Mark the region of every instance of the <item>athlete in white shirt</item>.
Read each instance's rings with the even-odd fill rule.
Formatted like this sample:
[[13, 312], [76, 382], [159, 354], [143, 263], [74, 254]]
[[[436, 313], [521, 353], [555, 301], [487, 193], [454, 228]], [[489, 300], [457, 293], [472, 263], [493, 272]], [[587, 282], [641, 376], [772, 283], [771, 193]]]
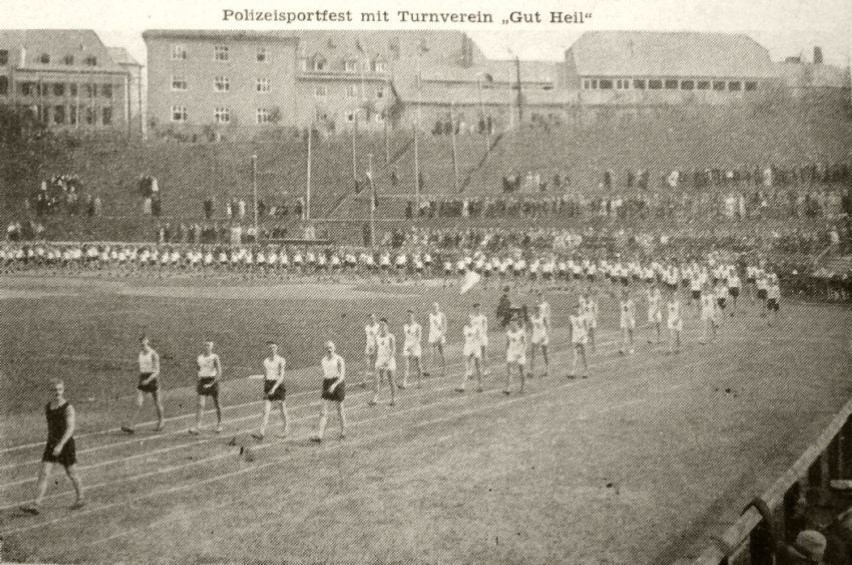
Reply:
[[205, 406], [206, 397], [210, 396], [213, 400], [217, 416], [217, 422], [216, 433], [222, 433], [222, 411], [219, 396], [219, 381], [222, 375], [222, 366], [218, 355], [213, 351], [214, 345], [213, 340], [206, 340], [205, 345], [205, 352], [197, 357], [198, 378], [196, 390], [198, 398], [195, 427], [190, 428], [189, 433], [197, 436], [200, 432]]
[[677, 353], [680, 349], [681, 343], [681, 333], [683, 329], [683, 320], [680, 300], [677, 291], [671, 293], [670, 298], [667, 304], [667, 325], [669, 332], [669, 354]]
[[475, 303], [473, 306], [473, 311], [472, 318], [474, 322], [479, 328], [479, 343], [481, 351], [480, 359], [481, 369], [483, 376], [489, 376], [488, 361], [488, 355], [487, 351], [489, 343], [488, 338], [488, 323], [487, 316], [481, 311], [481, 307], [479, 303]]
[[475, 313], [470, 313], [467, 324], [463, 327], [463, 355], [465, 362], [465, 372], [462, 378], [461, 385], [455, 389], [458, 392], [465, 393], [466, 381], [472, 378], [475, 370], [477, 380], [479, 384], [479, 390], [482, 391], [482, 379], [481, 364], [482, 350], [480, 334], [482, 328], [475, 319]]
[[368, 405], [375, 406], [378, 402], [382, 379], [387, 378], [390, 387], [391, 395], [390, 405], [395, 406], [396, 386], [394, 377], [396, 370], [396, 340], [394, 335], [388, 331], [388, 320], [382, 317], [379, 322], [379, 331], [376, 337], [376, 355], [374, 389], [374, 395]]
[[620, 327], [622, 331], [622, 346], [618, 352], [623, 355], [635, 353], [634, 344], [635, 316], [635, 304], [629, 294], [629, 292], [626, 288], [622, 293], [622, 299], [620, 303]]
[[772, 326], [773, 322], [777, 322], [779, 307], [780, 309], [780, 294], [781, 296], [779, 281], [777, 275], [773, 274], [767, 286], [767, 299], [766, 306], [769, 313], [768, 326]]
[[577, 371], [577, 363], [578, 359], [582, 359], [583, 369], [582, 378], [588, 378], [588, 365], [586, 353], [586, 345], [588, 342], [588, 327], [589, 319], [587, 313], [582, 312], [580, 305], [576, 303], [569, 318], [570, 330], [570, 337], [573, 348], [572, 369], [569, 378], [574, 378]]
[[365, 346], [364, 355], [366, 367], [364, 373], [365, 382], [375, 376], [376, 352], [376, 338], [378, 334], [380, 326], [374, 313], [370, 313], [367, 318], [367, 323], [364, 328], [365, 336]]
[[310, 439], [318, 443], [322, 441], [326, 427], [328, 411], [334, 405], [338, 414], [340, 426], [340, 439], [344, 439], [346, 435], [346, 421], [343, 403], [345, 398], [345, 363], [342, 357], [336, 353], [334, 343], [330, 341], [326, 343], [326, 353], [321, 360], [321, 367], [323, 376], [321, 397], [322, 402], [317, 434]]
[[128, 425], [121, 426], [122, 431], [131, 434], [135, 433], [135, 425], [144, 402], [145, 394], [150, 392], [156, 408], [158, 419], [157, 431], [161, 431], [164, 427], [165, 421], [161, 396], [160, 371], [160, 361], [158, 353], [151, 347], [148, 336], [144, 335], [140, 339], [140, 351], [138, 355], [139, 377], [136, 398], [136, 409]]
[[[446, 377], [446, 361], [444, 351], [444, 347], [446, 343], [447, 325], [447, 319], [445, 313], [441, 311], [439, 304], [436, 301], [433, 305], [433, 310], [429, 315], [429, 332], [428, 339], [431, 351], [430, 362], [430, 368], [435, 365], [435, 356], [436, 352], [440, 355], [442, 366], [442, 376]], [[427, 377], [429, 373], [425, 373]]]
[[289, 435], [289, 420], [286, 405], [286, 391], [284, 382], [286, 363], [284, 358], [278, 354], [278, 344], [269, 340], [268, 344], [269, 355], [263, 360], [264, 372], [264, 382], [263, 397], [264, 403], [261, 426], [257, 433], [252, 434], [255, 439], [263, 440], [265, 436], [269, 418], [273, 403], [279, 403], [283, 428], [278, 437], [285, 438]]
[[585, 292], [584, 297], [583, 309], [579, 312], [586, 317], [586, 329], [588, 337], [588, 341], [592, 352], [596, 352], [596, 332], [598, 324], [598, 304], [589, 287]]
[[538, 306], [531, 319], [531, 327], [532, 331], [531, 342], [531, 351], [529, 373], [531, 379], [534, 375], [534, 370], [536, 351], [540, 348], [544, 360], [545, 368], [543, 376], [547, 378], [549, 367], [548, 353], [550, 322], [545, 310], [545, 303], [540, 303]]
[[416, 372], [417, 384], [417, 388], [422, 388], [422, 369], [421, 362], [422, 350], [421, 346], [422, 336], [422, 327], [416, 320], [413, 310], [408, 309], [408, 321], [403, 327], [404, 334], [403, 353], [406, 361], [402, 384], [398, 385], [400, 389], [405, 389], [408, 385], [408, 378], [413, 364]]
[[700, 342], [702, 345], [708, 343], [708, 334], [711, 341], [715, 339], [717, 326], [717, 305], [714, 293], [708, 285], [701, 294], [701, 306], [702, 336]]
[[525, 329], [519, 326], [518, 320], [514, 316], [510, 321], [509, 326], [506, 332], [506, 378], [503, 393], [507, 395], [511, 394], [511, 383], [512, 365], [516, 366], [520, 377], [520, 392], [523, 393], [525, 380], [524, 366], [526, 362], [527, 336]]
[[648, 343], [653, 343], [653, 335], [656, 334], [656, 343], [661, 343], [662, 313], [662, 297], [661, 292], [655, 281], [652, 281], [647, 291], [648, 309], [648, 327], [652, 332], [647, 339]]

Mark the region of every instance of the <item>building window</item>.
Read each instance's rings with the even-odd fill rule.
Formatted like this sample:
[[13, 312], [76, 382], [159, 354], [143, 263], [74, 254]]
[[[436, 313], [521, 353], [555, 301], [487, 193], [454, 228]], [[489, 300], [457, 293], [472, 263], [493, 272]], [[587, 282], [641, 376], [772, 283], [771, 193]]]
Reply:
[[591, 82], [591, 88], [593, 89], [597, 89], [598, 87], [598, 80], [596, 79], [592, 79]]
[[724, 91], [725, 89], [725, 82], [723, 81], [714, 81], [713, 84], [713, 90], [716, 91]]
[[220, 62], [225, 62], [229, 61], [229, 50], [228, 46], [218, 45], [220, 46], [214, 46], [214, 60]]
[[74, 64], [74, 56], [72, 55], [66, 55], [63, 59], [64, 64], [67, 66], [73, 66]]
[[215, 78], [214, 83], [214, 90], [217, 92], [228, 92], [230, 89], [230, 85], [229, 78], [224, 76], [220, 76]]
[[172, 122], [187, 122], [188, 120], [187, 108], [184, 106], [172, 106]]
[[5, 96], [7, 95], [8, 91], [8, 78], [5, 76], [0, 75], [0, 95]]
[[223, 107], [215, 107], [214, 118], [216, 123], [222, 124], [226, 124], [230, 122], [230, 113], [229, 108]]
[[356, 72], [357, 70], [357, 61], [355, 60], [348, 60], [344, 61], [344, 71], [347, 72]]
[[86, 107], [85, 118], [86, 124], [91, 125], [95, 125], [96, 121], [96, 114], [94, 108], [90, 107]]
[[32, 93], [32, 83], [24, 82], [26, 83], [20, 83], [19, 88], [20, 94], [24, 96], [30, 96]]
[[269, 50], [265, 47], [260, 47], [257, 49], [256, 58], [257, 62], [262, 63], [267, 63], [269, 59]]
[[694, 90], [695, 84], [693, 80], [685, 80], [681, 81], [680, 86], [681, 90]]
[[258, 78], [256, 81], [256, 91], [263, 93], [270, 91], [270, 83], [268, 78]]
[[700, 90], [708, 90], [710, 87], [710, 81], [702, 80], [704, 81], [698, 81], [697, 84], [697, 89]]
[[635, 79], [633, 82], [633, 88], [638, 89], [645, 89], [646, 85], [646, 83], [644, 79]]
[[39, 60], [42, 64], [49, 64], [51, 59], [49, 54], [44, 53], [40, 55]]
[[113, 94], [113, 86], [110, 84], [103, 84], [102, 86], [101, 84], [101, 89], [102, 97], [107, 98], [112, 98]]
[[357, 96], [357, 86], [353, 84], [351, 84], [346, 86], [346, 94], [348, 98], [356, 98]]
[[350, 112], [346, 114], [346, 118], [347, 122], [354, 122], [355, 118], [355, 114], [352, 112]]
[[757, 82], [749, 81], [750, 82], [745, 82], [745, 90], [748, 91], [756, 91], [758, 88], [758, 84]]
[[90, 66], [92, 67], [97, 66], [97, 58], [94, 56], [90, 56], [85, 58], [84, 63], [86, 66]]
[[0, 66], [6, 66], [8, 63], [8, 50], [0, 50]]
[[69, 86], [69, 92], [70, 96], [75, 97], [78, 95], [78, 85], [75, 83], [70, 83]]
[[648, 88], [654, 90], [658, 90], [663, 88], [663, 85], [662, 80], [657, 79], [653, 79], [648, 81]]
[[187, 47], [181, 44], [172, 44], [172, 60], [185, 60], [188, 58]]
[[584, 80], [583, 81], [583, 89], [587, 89], [586, 90], [590, 89], [590, 81], [586, 79]]
[[384, 98], [385, 94], [385, 88], [384, 86], [380, 86], [376, 88], [376, 99], [380, 99]]
[[327, 96], [328, 92], [327, 87], [325, 86], [316, 86], [314, 90], [314, 95], [317, 97], [323, 97]]
[[97, 97], [98, 93], [98, 86], [95, 84], [85, 84], [85, 97], [92, 98]]
[[178, 92], [183, 92], [188, 90], [188, 83], [185, 77], [179, 76], [172, 76], [171, 90]]
[[602, 79], [599, 81], [599, 85], [600, 89], [612, 89], [613, 87], [613, 81], [609, 79]]
[[72, 105], [67, 109], [69, 110], [68, 123], [72, 125], [76, 125], [77, 123], [77, 107], [73, 105]]
[[64, 96], [65, 92], [65, 85], [62, 83], [55, 83], [53, 86], [53, 95], [58, 97], [60, 96]]
[[50, 84], [48, 83], [41, 83], [40, 82], [38, 91], [39, 89], [40, 96], [49, 96], [50, 92]]
[[326, 65], [326, 61], [322, 58], [319, 58], [314, 61], [313, 71], [324, 71]]
[[103, 107], [102, 110], [102, 125], [111, 125], [112, 121], [112, 107]]
[[728, 87], [729, 91], [740, 91], [741, 89], [741, 82], [737, 81], [731, 81], [728, 83]]
[[65, 105], [58, 105], [54, 107], [53, 118], [54, 124], [60, 125], [64, 124], [65, 120]]
[[678, 87], [678, 80], [672, 79], [666, 79], [664, 85], [666, 90], [667, 89], [677, 89]]
[[256, 111], [256, 116], [257, 124], [261, 125], [268, 124], [272, 122], [271, 117], [271, 112], [266, 108], [258, 108]]

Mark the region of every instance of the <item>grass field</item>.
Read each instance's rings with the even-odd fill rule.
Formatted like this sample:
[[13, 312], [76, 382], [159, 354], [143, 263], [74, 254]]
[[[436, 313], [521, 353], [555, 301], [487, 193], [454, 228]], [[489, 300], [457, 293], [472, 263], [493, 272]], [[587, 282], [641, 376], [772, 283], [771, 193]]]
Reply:
[[[614, 304], [603, 300], [599, 351], [591, 357], [591, 379], [566, 380], [569, 358], [564, 327], [573, 293], [550, 292], [555, 324], [551, 377], [533, 379], [524, 395], [502, 396], [502, 340], [492, 333], [493, 374], [484, 393], [454, 394], [461, 369], [458, 344], [464, 313], [472, 300], [481, 300], [492, 318], [497, 292], [401, 286], [360, 288], [312, 284], [271, 286], [263, 283], [118, 281], [21, 277], [0, 279], [2, 350], [0, 361], [0, 530], [5, 560], [69, 562], [399, 562], [666, 563], [695, 551], [734, 520], [742, 506], [792, 463], [849, 397], [850, 310], [784, 302], [781, 325], [769, 329], [746, 300], [745, 315], [725, 321], [716, 344], [699, 346], [695, 318], [687, 321], [684, 352], [670, 358], [641, 334], [634, 357], [618, 356]], [[367, 407], [368, 391], [350, 386], [347, 397], [351, 431], [345, 442], [332, 439], [317, 447], [307, 441], [316, 424], [319, 376], [315, 367], [325, 339], [334, 339], [349, 364], [350, 381], [360, 380], [363, 316], [370, 310], [388, 316], [399, 333], [407, 306], [422, 313], [437, 299], [450, 316], [450, 375], [432, 375], [423, 388], [403, 391], [396, 406]], [[24, 516], [16, 507], [31, 496], [43, 442], [47, 379], [62, 376], [79, 413], [78, 456], [90, 503], [84, 510], [68, 511], [73, 496], [67, 479], [57, 474], [39, 517]], [[287, 384], [294, 437], [259, 444], [255, 462], [242, 460], [227, 442], [258, 427], [260, 384], [241, 377], [259, 372], [267, 338], [278, 338], [290, 367]], [[130, 403], [136, 376], [136, 338], [147, 330], [162, 356], [169, 427], [161, 434], [145, 430], [130, 438], [115, 431]], [[225, 434], [186, 435], [193, 403], [194, 360], [206, 335], [216, 340], [225, 368]], [[331, 417], [329, 438], [336, 437], [336, 419]]]

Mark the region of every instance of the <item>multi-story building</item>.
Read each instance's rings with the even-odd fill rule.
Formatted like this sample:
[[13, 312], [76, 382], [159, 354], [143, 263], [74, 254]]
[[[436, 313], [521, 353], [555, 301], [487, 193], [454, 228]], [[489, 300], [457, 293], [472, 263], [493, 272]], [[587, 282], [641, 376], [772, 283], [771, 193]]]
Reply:
[[369, 31], [240, 32], [220, 31], [149, 30], [143, 34], [148, 50], [148, 124], [161, 133], [172, 132], [245, 135], [256, 134], [273, 125], [305, 128], [310, 124], [328, 131], [339, 131], [351, 128], [382, 129], [388, 120], [395, 123], [403, 119], [403, 103], [397, 91], [414, 83], [418, 65], [464, 68], [480, 63], [486, 59], [468, 36], [458, 31], [423, 31], [401, 32]]
[[767, 50], [748, 36], [739, 34], [684, 32], [612, 31], [585, 32], [565, 53], [564, 83], [566, 88], [578, 91], [578, 102], [583, 105], [648, 105], [693, 103], [704, 104], [723, 104], [750, 98], [778, 81], [778, 75]]
[[29, 30], [0, 30], [0, 103], [17, 104], [32, 108], [39, 118], [52, 127], [68, 129], [129, 131], [131, 106], [130, 102], [131, 76], [127, 70], [115, 62], [106, 47], [92, 30]]
[[299, 103], [296, 87], [298, 38], [275, 33], [243, 31], [150, 30], [143, 33], [147, 48], [148, 74], [147, 125], [157, 133], [165, 132], [235, 136], [245, 131], [269, 125], [295, 125]]
[[142, 78], [142, 65], [134, 58], [130, 54], [124, 47], [108, 47], [111, 58], [129, 74], [129, 89], [128, 93], [129, 111], [132, 131], [144, 135], [144, 110], [143, 106], [144, 102]]

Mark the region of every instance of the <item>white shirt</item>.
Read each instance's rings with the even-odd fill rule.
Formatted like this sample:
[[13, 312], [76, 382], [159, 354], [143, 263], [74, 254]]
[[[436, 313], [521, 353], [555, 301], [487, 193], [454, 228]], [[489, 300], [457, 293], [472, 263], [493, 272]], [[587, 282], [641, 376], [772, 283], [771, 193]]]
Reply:
[[345, 364], [343, 358], [334, 352], [331, 357], [325, 356], [322, 359], [321, 363], [323, 371], [324, 377], [326, 380], [333, 379], [343, 379], [345, 375]]
[[405, 343], [407, 345], [413, 345], [418, 344], [421, 340], [421, 334], [422, 332], [421, 325], [415, 321], [415, 322], [404, 325]]
[[377, 362], [379, 363], [390, 360], [395, 355], [395, 337], [390, 332], [384, 336], [380, 335], [376, 336], [377, 358]]
[[515, 331], [509, 330], [506, 332], [508, 345], [508, 351], [510, 355], [519, 355], [525, 353], [526, 349], [526, 333], [523, 329], [519, 328]]
[[446, 332], [446, 328], [447, 322], [445, 312], [433, 313], [429, 313], [430, 336], [435, 337], [443, 336]]
[[205, 354], [199, 355], [197, 359], [198, 369], [198, 378], [211, 378], [217, 376], [217, 366], [220, 366], [219, 362], [219, 358], [217, 354], [214, 353], [209, 355]]
[[150, 374], [154, 372], [154, 360], [155, 352], [153, 350], [146, 352], [141, 350], [138, 357], [139, 369], [140, 373]]
[[272, 359], [266, 357], [263, 362], [265, 374], [265, 379], [268, 381], [278, 381], [283, 379], [286, 364], [285, 359], [281, 356], [276, 354]]
[[365, 335], [367, 344], [372, 346], [376, 344], [376, 340], [379, 330], [379, 324], [377, 323], [373, 325], [365, 325]]

